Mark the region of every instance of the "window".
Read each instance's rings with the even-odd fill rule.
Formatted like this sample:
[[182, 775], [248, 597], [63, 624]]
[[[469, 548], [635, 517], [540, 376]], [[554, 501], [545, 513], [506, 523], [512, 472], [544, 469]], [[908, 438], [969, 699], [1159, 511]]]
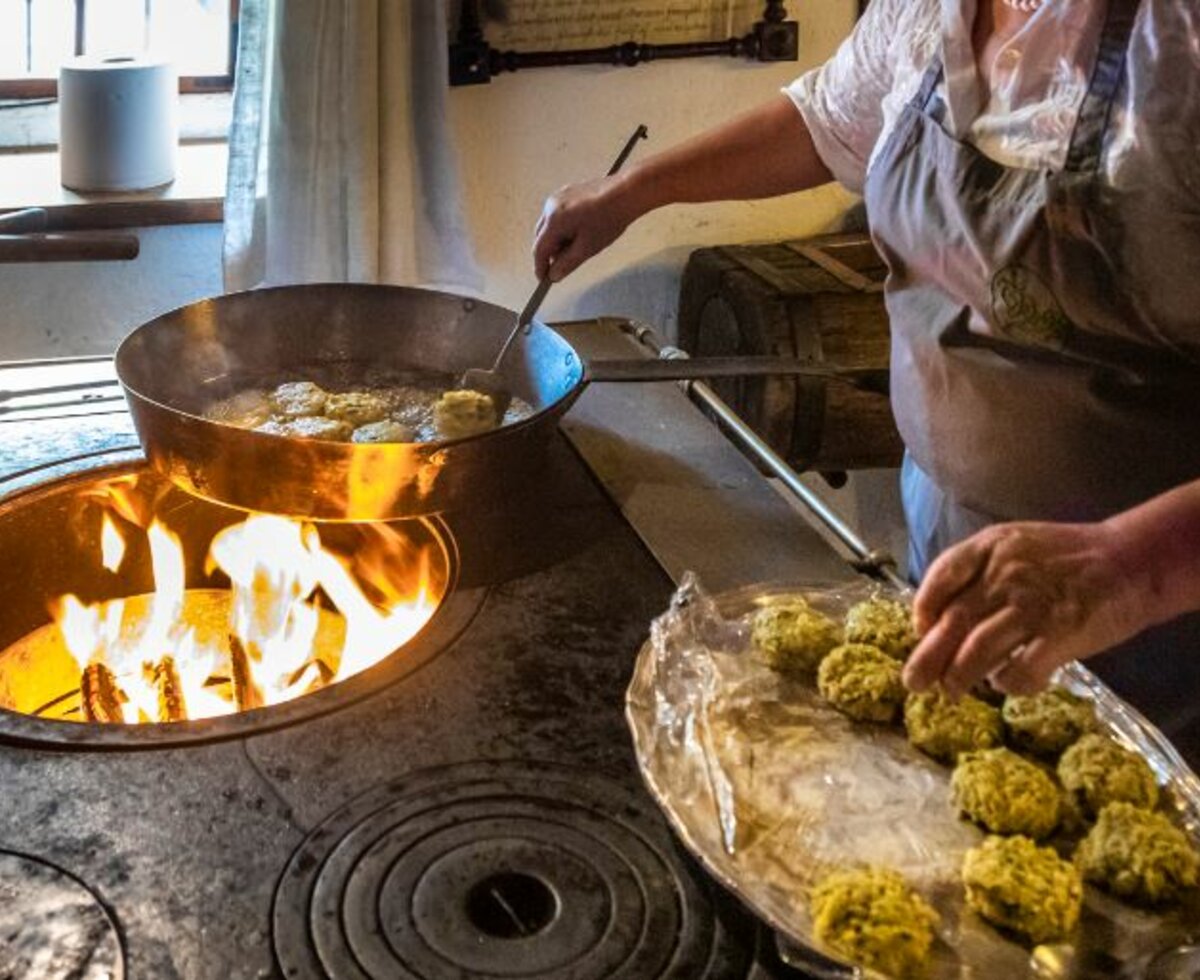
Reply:
[[19, 99], [54, 98], [57, 93], [57, 74], [62, 62], [80, 54], [104, 57], [137, 55], [147, 52], [173, 60], [180, 74], [180, 87], [182, 92], [211, 92], [232, 90], [236, 54], [239, 0], [0, 0], [0, 98]]

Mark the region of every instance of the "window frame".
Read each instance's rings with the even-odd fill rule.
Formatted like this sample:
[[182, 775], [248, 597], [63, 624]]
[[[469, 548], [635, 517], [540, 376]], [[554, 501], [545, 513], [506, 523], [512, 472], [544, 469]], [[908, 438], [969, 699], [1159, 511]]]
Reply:
[[[220, 75], [180, 76], [179, 87], [181, 94], [232, 92], [234, 86], [237, 58], [241, 0], [229, 0], [229, 42], [225, 73]], [[58, 95], [58, 83], [56, 78], [0, 78], [0, 100], [23, 100], [56, 99]], [[82, 53], [84, 38], [83, 19], [87, 0], [75, 0], [76, 9], [75, 30], [75, 52], [77, 56]]]

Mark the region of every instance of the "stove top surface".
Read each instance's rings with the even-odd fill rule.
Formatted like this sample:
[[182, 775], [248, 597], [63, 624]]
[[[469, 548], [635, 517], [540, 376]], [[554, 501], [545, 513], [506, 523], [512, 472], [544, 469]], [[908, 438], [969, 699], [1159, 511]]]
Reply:
[[[769, 577], [844, 578], [850, 570], [674, 386], [593, 387], [568, 418], [550, 465], [517, 501], [487, 501], [472, 513], [446, 516], [462, 555], [461, 587], [479, 593], [474, 617], [456, 641], [400, 682], [334, 713], [235, 740], [137, 751], [79, 751], [0, 745], [6, 804], [0, 817], [0, 886], [13, 874], [73, 911], [55, 927], [70, 930], [80, 976], [179, 978], [226, 977], [741, 977], [794, 976], [772, 954], [770, 938], [689, 861], [642, 786], [623, 717], [624, 692], [637, 651], [684, 568], [694, 568], [716, 589]], [[23, 420], [0, 424], [0, 492], [10, 493], [63, 474], [138, 455], [128, 417], [119, 413], [48, 419], [26, 411]], [[628, 352], [629, 339], [609, 323], [563, 328], [590, 353]], [[0, 968], [20, 977], [34, 951], [14, 945], [0, 953]]]

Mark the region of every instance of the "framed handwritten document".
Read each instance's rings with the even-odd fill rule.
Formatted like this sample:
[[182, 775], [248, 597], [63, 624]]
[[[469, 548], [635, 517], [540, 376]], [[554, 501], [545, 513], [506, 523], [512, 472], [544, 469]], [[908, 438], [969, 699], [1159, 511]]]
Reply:
[[604, 64], [630, 67], [657, 60], [714, 56], [739, 57], [762, 61], [798, 60], [798, 32], [796, 22], [788, 19], [785, 0], [682, 0], [493, 0], [485, 5], [489, 13], [500, 10], [500, 17], [485, 17], [479, 0], [461, 0], [457, 35], [450, 48], [450, 83], [456, 85], [488, 83], [497, 74], [525, 69], [567, 65]]
[[762, 15], [762, 0], [603, 0], [512, 0], [503, 7], [503, 17], [484, 18], [489, 42], [499, 48], [553, 51], [618, 44], [630, 39], [651, 43], [696, 43], [747, 32]]

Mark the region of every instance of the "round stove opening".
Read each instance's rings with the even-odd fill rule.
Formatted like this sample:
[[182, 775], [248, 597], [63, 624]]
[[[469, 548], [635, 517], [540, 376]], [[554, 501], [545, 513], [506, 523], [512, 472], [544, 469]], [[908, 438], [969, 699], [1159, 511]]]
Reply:
[[502, 872], [489, 876], [475, 885], [466, 896], [466, 914], [474, 925], [487, 935], [504, 939], [524, 938], [539, 933], [552, 923], [558, 912], [558, 900], [551, 888], [538, 877], [518, 872]]
[[0, 736], [16, 716], [51, 724], [67, 742], [82, 739], [65, 729], [177, 732], [186, 738], [220, 737], [330, 709], [334, 692], [344, 688], [359, 694], [397, 676], [385, 666], [417, 648], [452, 588], [456, 564], [449, 534], [433, 520], [318, 525], [272, 515], [251, 514], [190, 497], [141, 464], [109, 468], [47, 485], [0, 501], [0, 549], [5, 565], [0, 592]]

